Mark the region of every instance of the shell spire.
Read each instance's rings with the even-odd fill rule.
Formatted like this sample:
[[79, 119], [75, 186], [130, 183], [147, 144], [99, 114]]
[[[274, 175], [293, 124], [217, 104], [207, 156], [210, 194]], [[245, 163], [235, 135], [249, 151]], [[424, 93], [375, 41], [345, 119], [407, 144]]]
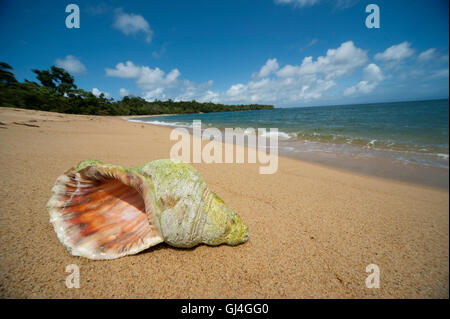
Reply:
[[166, 159], [155, 161], [130, 169], [93, 160], [84, 161], [57, 178], [47, 205], [50, 216], [50, 220], [59, 239], [72, 255], [95, 259], [112, 259], [140, 252], [163, 241], [175, 247], [192, 247], [199, 244], [216, 245], [224, 244], [237, 245], [248, 240], [248, 229], [240, 217], [232, 210], [214, 193], [210, 191], [198, 172], [192, 166], [178, 161]]

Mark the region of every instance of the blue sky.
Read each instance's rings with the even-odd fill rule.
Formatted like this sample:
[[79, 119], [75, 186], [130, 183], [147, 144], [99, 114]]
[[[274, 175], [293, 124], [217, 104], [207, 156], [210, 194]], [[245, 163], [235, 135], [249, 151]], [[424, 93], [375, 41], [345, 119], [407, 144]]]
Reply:
[[[43, 0], [39, 1], [0, 0], [0, 36], [4, 44], [0, 50], [0, 60], [11, 64], [18, 80], [35, 80], [32, 68], [45, 69], [55, 64], [64, 68], [74, 75], [79, 87], [97, 94], [103, 92], [116, 99], [127, 94], [141, 96], [149, 100], [162, 99], [211, 101], [229, 104], [242, 103], [266, 103], [281, 107], [360, 103], [439, 98], [447, 98], [449, 86], [448, 1], [408, 1], [304, 0], [214, 1], [210, 0], [132, 1], [70, 1]], [[80, 29], [69, 29], [65, 27], [66, 5], [76, 3], [80, 9]], [[376, 3], [380, 9], [380, 29], [365, 27], [366, 5]]]

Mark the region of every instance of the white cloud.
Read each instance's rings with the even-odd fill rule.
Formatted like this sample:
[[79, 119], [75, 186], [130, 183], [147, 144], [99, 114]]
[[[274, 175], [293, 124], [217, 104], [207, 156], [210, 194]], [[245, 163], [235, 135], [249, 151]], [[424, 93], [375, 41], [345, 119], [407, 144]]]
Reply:
[[93, 5], [89, 5], [86, 10], [89, 14], [96, 15], [102, 15], [106, 13], [112, 9], [110, 6], [104, 3], [99, 3], [101, 4]]
[[[293, 105], [308, 101], [324, 98], [331, 90], [337, 86], [336, 80], [341, 77], [352, 72], [367, 63], [367, 52], [356, 47], [353, 42], [349, 41], [341, 44], [338, 48], [328, 50], [326, 56], [321, 56], [316, 59], [307, 56], [300, 65], [287, 65], [281, 68], [275, 58], [267, 60], [258, 72], [252, 74], [251, 79], [247, 82], [234, 83], [225, 91], [214, 91], [209, 88], [196, 87], [188, 81], [184, 83], [183, 93], [178, 96], [176, 100], [190, 100], [194, 98], [200, 101], [209, 101], [224, 103], [270, 103], [278, 105]], [[377, 75], [372, 66], [367, 68], [367, 77], [375, 79]]]
[[98, 97], [102, 94], [107, 98], [111, 96], [110, 95], [109, 93], [100, 91], [98, 88], [93, 88], [92, 91], [93, 94]]
[[279, 66], [277, 62], [277, 59], [268, 59], [265, 64], [265, 65], [261, 67], [260, 71], [256, 74], [253, 75], [257, 78], [263, 78], [278, 70]]
[[318, 41], [318, 39], [312, 39], [306, 46], [306, 47], [310, 47], [317, 43]]
[[282, 104], [306, 101], [321, 98], [325, 92], [336, 86], [335, 82], [331, 80], [312, 78], [277, 78], [270, 79], [268, 78], [256, 81], [251, 81], [246, 84], [241, 83], [232, 85], [225, 93], [220, 96], [220, 100], [224, 102], [239, 103], [271, 103]]
[[358, 92], [363, 93], [370, 93], [374, 88], [374, 86], [368, 83], [370, 82], [366, 81], [363, 80], [354, 86], [348, 88], [344, 91], [344, 95], [352, 95]]
[[[176, 101], [180, 100], [235, 104], [262, 103], [273, 104], [279, 106], [294, 106], [340, 100], [346, 96], [355, 95], [374, 94], [375, 89], [387, 78], [397, 81], [393, 84], [408, 86], [415, 79], [412, 75], [412, 71], [422, 73], [420, 79], [431, 79], [445, 81], [448, 76], [448, 69], [441, 65], [439, 69], [407, 64], [394, 72], [387, 65], [393, 61], [398, 62], [412, 55], [413, 50], [407, 42], [389, 48], [378, 55], [378, 59], [382, 64], [371, 62], [368, 57], [367, 51], [357, 47], [351, 40], [343, 43], [337, 47], [327, 50], [325, 55], [316, 57], [307, 56], [298, 64], [281, 65], [276, 58], [269, 59], [245, 80], [236, 81], [223, 90], [214, 90], [213, 81], [197, 84], [181, 77], [180, 71], [176, 68], [167, 73], [158, 67], [140, 66], [130, 61], [118, 63], [114, 69], [105, 69], [107, 75], [117, 77], [133, 79], [141, 90], [141, 96], [147, 100], [164, 99], [171, 98]], [[360, 73], [356, 71], [362, 71], [362, 77], [354, 81], [354, 85], [343, 89], [338, 85], [342, 78], [348, 79]], [[442, 61], [438, 55], [437, 61], [448, 64], [448, 60]]]
[[[301, 8], [305, 7], [309, 7], [319, 3], [320, 2], [322, 2], [322, 0], [274, 0], [275, 5], [276, 4], [287, 5], [292, 5], [290, 6]], [[336, 0], [332, 2], [334, 2], [335, 8], [342, 9], [346, 9], [355, 5], [359, 0]]]
[[414, 54], [414, 50], [410, 48], [411, 44], [405, 41], [397, 45], [394, 45], [390, 47], [383, 52], [375, 54], [375, 59], [387, 63], [390, 68], [400, 63], [405, 59], [413, 55]]
[[153, 89], [158, 86], [173, 86], [177, 83], [177, 79], [181, 74], [178, 69], [172, 69], [166, 76], [165, 72], [157, 67], [153, 69], [147, 66], [137, 66], [131, 61], [127, 61], [125, 64], [121, 62], [116, 65], [115, 69], [106, 68], [105, 71], [107, 76], [113, 77], [128, 78], [135, 78], [137, 83], [140, 88], [145, 89]]
[[219, 94], [215, 92], [210, 89], [214, 82], [210, 80], [197, 86], [192, 82], [188, 80], [184, 80], [179, 93], [174, 100], [178, 101], [182, 100], [185, 101], [189, 101], [194, 100], [202, 102], [218, 102]]
[[130, 93], [127, 89], [123, 88], [120, 88], [119, 93], [121, 97], [122, 95], [122, 97], [130, 95]]
[[448, 78], [449, 76], [449, 69], [447, 68], [443, 69], [441, 69], [433, 72], [433, 75], [432, 73], [431, 78]]
[[147, 91], [143, 94], [143, 98], [148, 101], [152, 101], [157, 99], [161, 100], [165, 100], [166, 99], [166, 95], [164, 93], [164, 88], [163, 88], [160, 87], [153, 90]]
[[173, 69], [167, 74], [162, 70], [157, 67], [153, 69], [147, 66], [136, 66], [132, 61], [128, 61], [125, 63], [119, 62], [114, 69], [106, 68], [105, 71], [107, 76], [114, 77], [136, 79], [136, 83], [144, 92], [144, 96], [147, 96], [149, 100], [153, 97], [158, 98], [163, 96], [163, 92], [168, 88], [175, 87], [178, 83], [178, 78], [181, 74], [177, 68]]
[[297, 66], [287, 65], [277, 72], [278, 77], [296, 77], [320, 73], [325, 74], [326, 79], [336, 78], [348, 73], [365, 64], [368, 60], [366, 51], [356, 47], [352, 41], [348, 41], [341, 44], [339, 48], [335, 49], [328, 49], [326, 56], [319, 56], [315, 62], [311, 56], [304, 58], [301, 65]]
[[381, 70], [376, 64], [370, 63], [363, 71], [363, 76], [364, 80], [360, 81], [355, 85], [344, 90], [344, 96], [351, 95], [358, 93], [367, 94], [372, 92], [384, 78]]
[[159, 51], [153, 51], [152, 54], [153, 58], [157, 59], [164, 55], [164, 54], [166, 51], [167, 43], [163, 43], [163, 45], [161, 47]]
[[381, 70], [376, 64], [372, 63], [371, 62], [364, 70], [364, 78], [372, 82], [379, 82], [383, 80], [385, 78], [384, 77]]
[[125, 13], [120, 9], [116, 11], [115, 21], [114, 19], [113, 27], [126, 35], [134, 35], [141, 32], [145, 35], [145, 41], [149, 43], [151, 42], [154, 33], [149, 24], [141, 15], [133, 14], [134, 13], [129, 14]]
[[314, 38], [316, 39], [313, 39], [306, 44], [305, 46], [300, 48], [300, 52], [301, 52], [314, 45], [318, 42], [318, 39]]
[[219, 94], [216, 92], [209, 90], [207, 90], [203, 95], [198, 98], [198, 101], [203, 102], [209, 102], [218, 103], [219, 101]]
[[431, 48], [427, 50], [422, 52], [418, 57], [418, 60], [421, 62], [425, 62], [430, 60], [434, 58], [435, 56], [436, 50], [435, 48]]
[[168, 87], [176, 85], [178, 77], [181, 73], [176, 69], [171, 70], [166, 76], [165, 72], [158, 68], [152, 69], [144, 65], [141, 69], [141, 73], [137, 79], [137, 83], [139, 87], [145, 90], [150, 90], [156, 87]]
[[167, 74], [166, 79], [167, 84], [171, 85], [172, 84], [177, 81], [177, 79], [181, 74], [178, 69], [173, 69]]
[[85, 72], [86, 70], [85, 66], [82, 64], [80, 60], [75, 57], [71, 55], [67, 55], [64, 59], [56, 59], [55, 64], [56, 66], [64, 69], [68, 72], [74, 74], [81, 74]]
[[319, 2], [319, 0], [275, 0], [274, 2], [277, 4], [287, 4], [292, 5], [296, 7], [304, 7], [311, 6]]
[[234, 97], [240, 96], [247, 90], [247, 86], [243, 84], [239, 83], [240, 84], [235, 84], [230, 87], [226, 93], [229, 97], [233, 98]]
[[351, 7], [355, 5], [360, 0], [337, 0], [335, 4], [336, 7], [340, 9], [346, 9]]
[[133, 78], [138, 77], [141, 71], [140, 67], [135, 66], [132, 61], [127, 61], [125, 64], [121, 62], [116, 65], [115, 69], [111, 69], [107, 68], [105, 69], [106, 73], [107, 76], [125, 78]]

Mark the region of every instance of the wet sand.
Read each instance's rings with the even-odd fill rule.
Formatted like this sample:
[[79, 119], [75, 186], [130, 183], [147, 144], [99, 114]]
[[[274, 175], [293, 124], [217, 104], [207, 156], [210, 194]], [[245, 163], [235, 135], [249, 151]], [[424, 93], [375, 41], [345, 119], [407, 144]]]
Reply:
[[[340, 149], [331, 151], [329, 150], [332, 144], [323, 144], [327, 146], [317, 146], [324, 143], [317, 143], [312, 147], [310, 142], [301, 140], [300, 141], [280, 139], [278, 142], [278, 151], [279, 155], [312, 163], [322, 164], [358, 173], [400, 181], [434, 187], [449, 191], [449, 171], [448, 167], [442, 167], [419, 164], [415, 162], [396, 159], [386, 151], [370, 151], [366, 148], [357, 148], [353, 147], [351, 151], [345, 148], [346, 145], [340, 145]], [[124, 119], [134, 121], [138, 123], [144, 117], [151, 117], [168, 116], [166, 115], [154, 115], [150, 116], [137, 116], [123, 117]], [[157, 124], [160, 126], [173, 128], [176, 126], [163, 125]], [[187, 128], [190, 133], [192, 134], [192, 128]], [[142, 122], [147, 125], [155, 125], [150, 123]], [[257, 143], [251, 147], [256, 148]], [[224, 135], [224, 129], [220, 130]]]
[[368, 175], [412, 183], [439, 188], [449, 191], [449, 172], [448, 168], [419, 165], [415, 163], [407, 163], [382, 157], [372, 157], [360, 156], [357, 154], [350, 154], [323, 152], [316, 151], [314, 152], [301, 152], [297, 153], [286, 151], [281, 151], [280, 154], [285, 156], [310, 162], [317, 163]]
[[[93, 158], [109, 163], [130, 167], [161, 158], [167, 158], [174, 142], [169, 140], [170, 129], [125, 121], [119, 117], [103, 117], [62, 114], [0, 108], [0, 297], [37, 298], [325, 298], [449, 298], [449, 194], [446, 190], [364, 175], [318, 164], [280, 157], [276, 175], [259, 175], [259, 164], [192, 164], [199, 170], [211, 189], [219, 194], [229, 206], [239, 213], [250, 229], [250, 239], [244, 245], [211, 247], [202, 245], [192, 249], [176, 249], [162, 244], [136, 255], [108, 261], [94, 261], [70, 255], [56, 237], [45, 206], [55, 179], [62, 173], [82, 160]], [[366, 267], [371, 263], [380, 267], [380, 288], [366, 289]], [[79, 265], [81, 288], [66, 288], [66, 265]]]

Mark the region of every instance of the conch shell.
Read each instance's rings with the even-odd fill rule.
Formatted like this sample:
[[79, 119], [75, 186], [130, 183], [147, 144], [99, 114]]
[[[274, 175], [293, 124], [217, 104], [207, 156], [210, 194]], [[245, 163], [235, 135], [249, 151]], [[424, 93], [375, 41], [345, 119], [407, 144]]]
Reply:
[[151, 162], [129, 169], [92, 160], [86, 160], [57, 178], [47, 205], [51, 222], [60, 241], [74, 256], [81, 256], [91, 259], [112, 259], [136, 253], [163, 242], [176, 247], [190, 248], [198, 244], [217, 245], [224, 244], [235, 245], [248, 241], [248, 229], [239, 216], [232, 210], [214, 193], [210, 191], [198, 172], [190, 165], [175, 160], [165, 159]]

